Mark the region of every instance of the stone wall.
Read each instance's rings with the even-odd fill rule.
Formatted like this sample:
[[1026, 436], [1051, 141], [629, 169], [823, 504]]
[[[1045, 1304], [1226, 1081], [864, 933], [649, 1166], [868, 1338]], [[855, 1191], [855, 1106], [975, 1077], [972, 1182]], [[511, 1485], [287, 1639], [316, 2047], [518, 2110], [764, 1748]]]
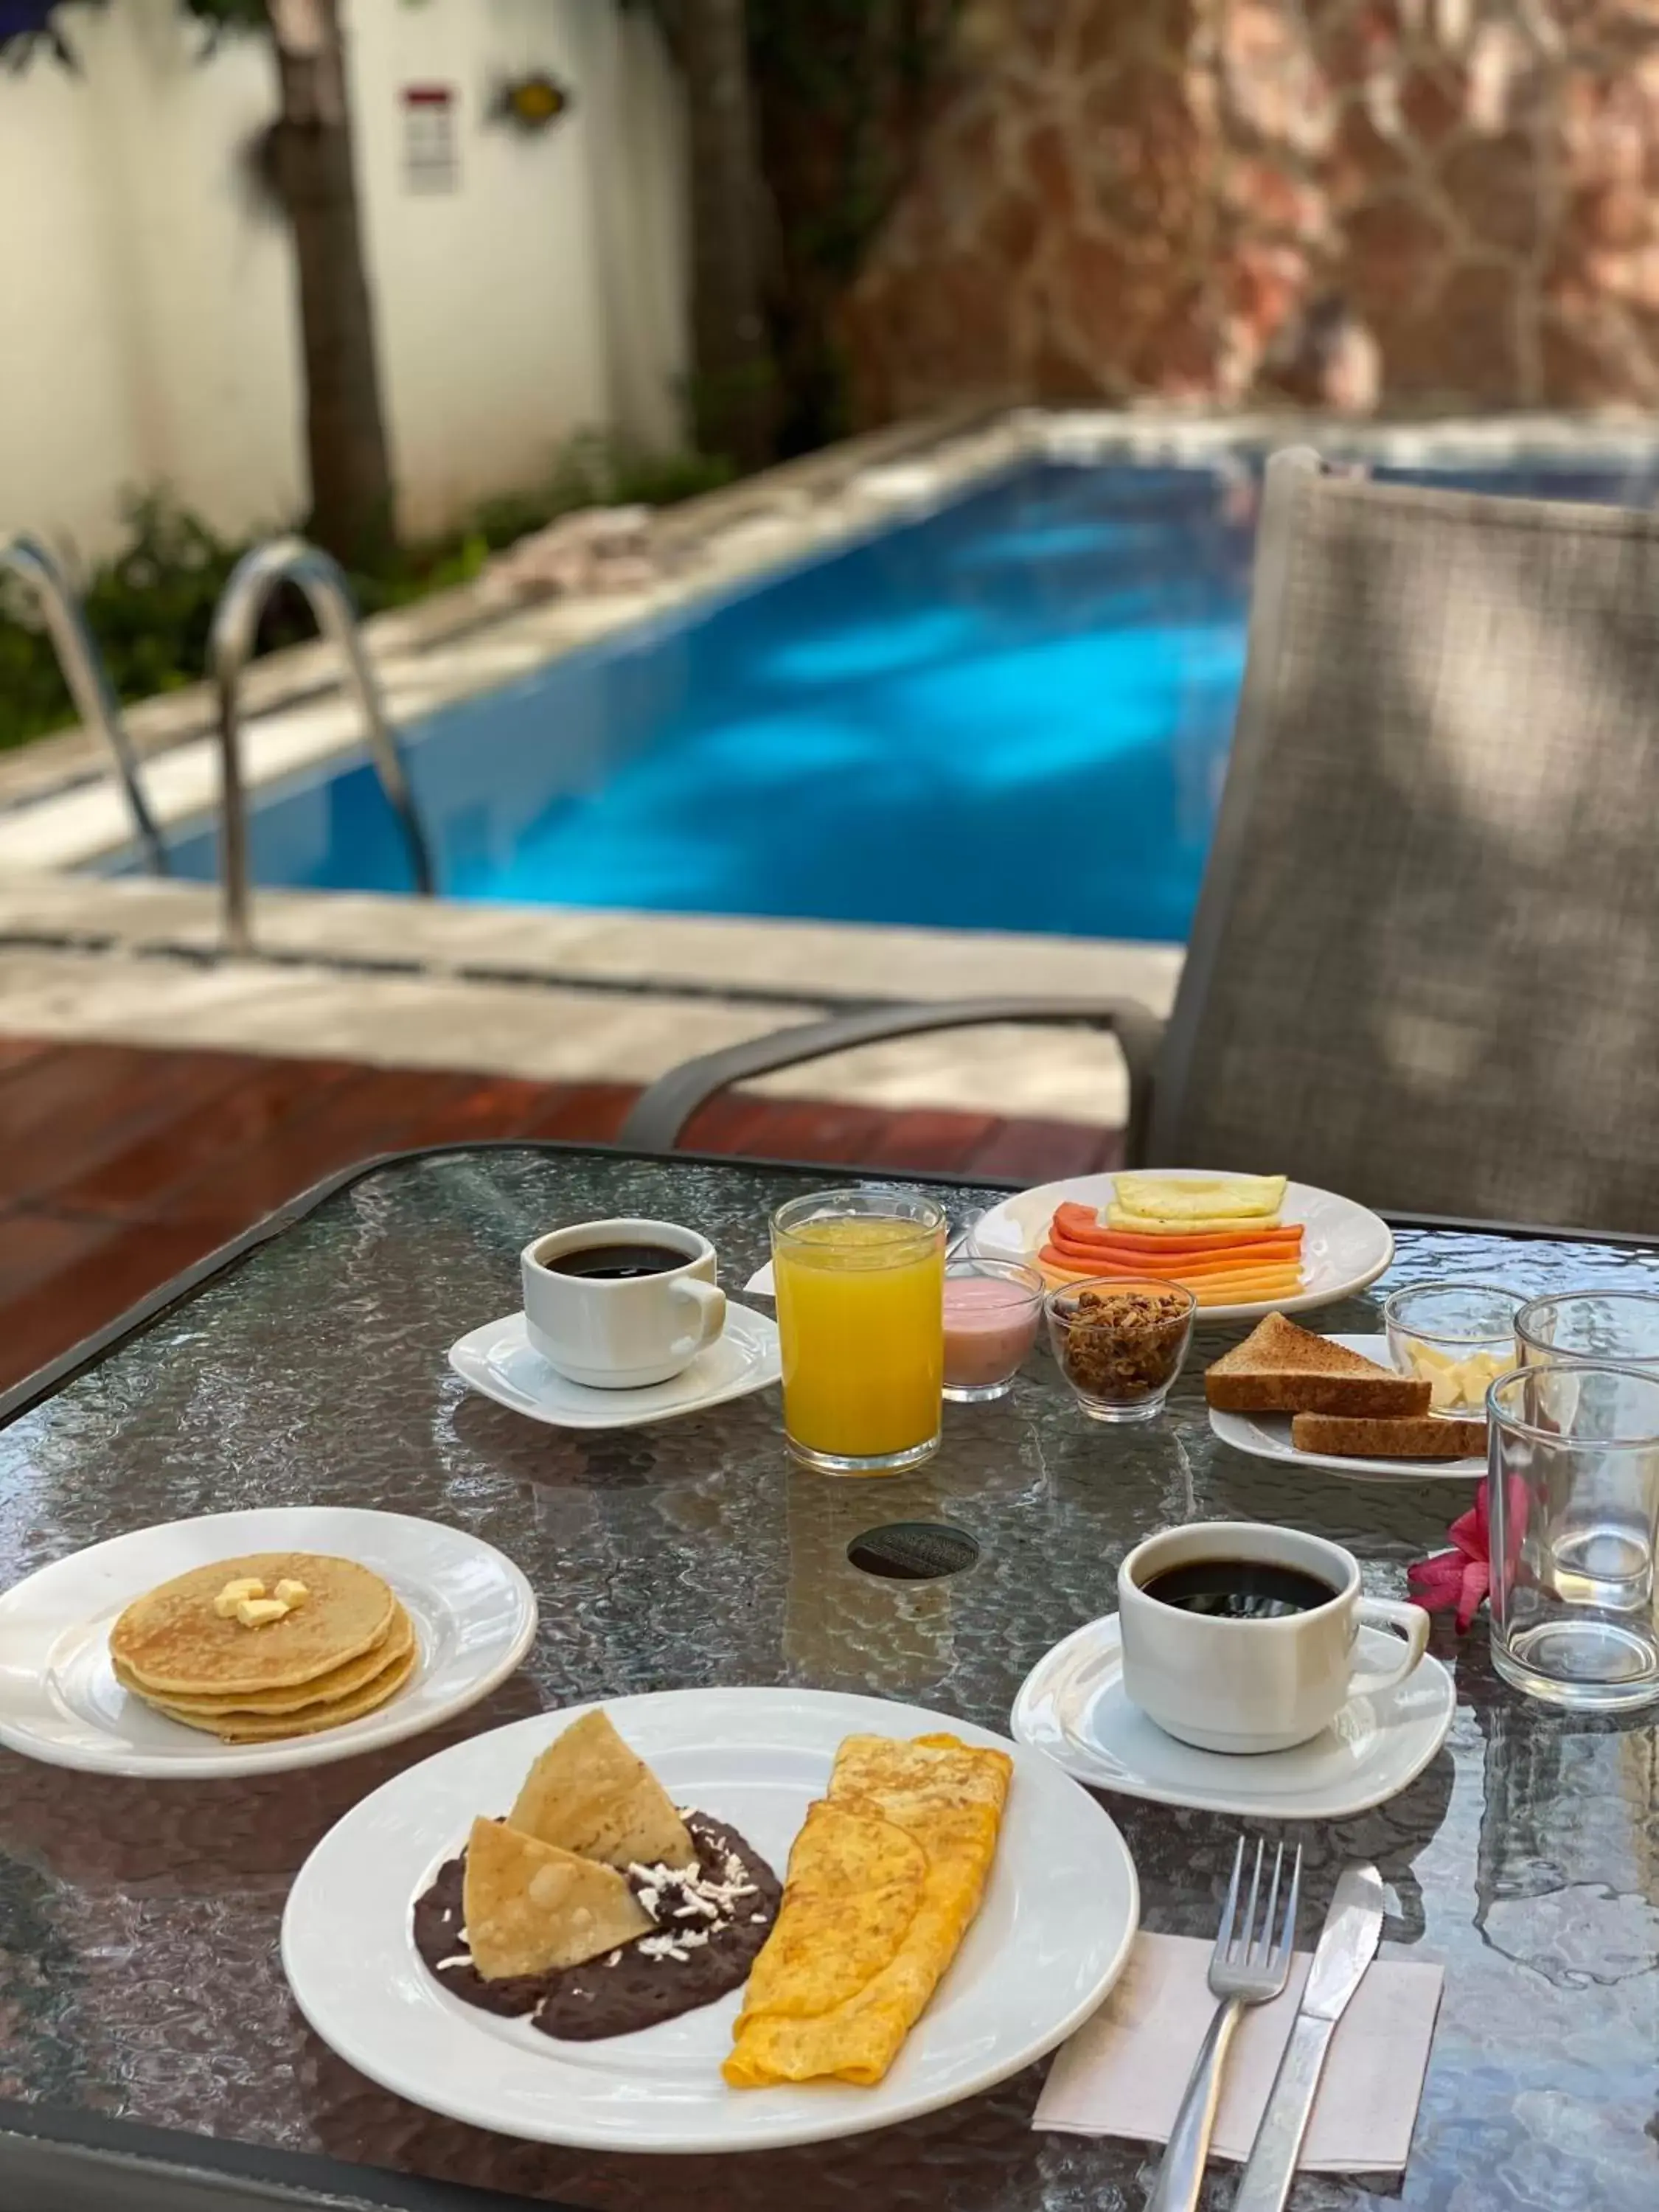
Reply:
[[1139, 394], [1230, 404], [1288, 398], [1355, 413], [1659, 403], [1659, 0], [966, 0], [953, 61], [908, 186], [846, 304], [844, 327], [860, 410], [872, 420], [970, 397], [1118, 401]]

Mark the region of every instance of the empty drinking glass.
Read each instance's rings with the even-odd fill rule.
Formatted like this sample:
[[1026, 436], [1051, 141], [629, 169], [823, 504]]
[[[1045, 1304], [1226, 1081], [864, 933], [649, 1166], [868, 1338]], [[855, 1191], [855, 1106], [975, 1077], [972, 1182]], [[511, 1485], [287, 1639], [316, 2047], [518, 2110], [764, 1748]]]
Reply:
[[1540, 1698], [1581, 1711], [1620, 1712], [1659, 1699], [1659, 1610], [1656, 1605], [1656, 1548], [1659, 1544], [1659, 1376], [1608, 1364], [1528, 1365], [1495, 1382], [1489, 1393], [1492, 1650], [1495, 1665], [1506, 1680]]
[[1523, 1364], [1547, 1364], [1564, 1360], [1590, 1361], [1659, 1370], [1659, 1296], [1643, 1291], [1589, 1289], [1540, 1297], [1521, 1308], [1514, 1324], [1516, 1354]]

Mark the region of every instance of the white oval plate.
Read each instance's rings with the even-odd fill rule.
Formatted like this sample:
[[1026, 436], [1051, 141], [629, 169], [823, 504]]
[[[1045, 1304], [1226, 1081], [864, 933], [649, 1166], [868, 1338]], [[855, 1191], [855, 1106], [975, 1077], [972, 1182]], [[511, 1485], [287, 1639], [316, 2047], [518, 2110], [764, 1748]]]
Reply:
[[1127, 1846], [1106, 1812], [1048, 1759], [955, 1718], [876, 1698], [806, 1689], [741, 1687], [676, 1691], [605, 1700], [605, 1710], [676, 1800], [731, 1821], [781, 1874], [809, 1804], [826, 1789], [836, 1747], [851, 1732], [913, 1735], [939, 1730], [1013, 1753], [1017, 1767], [984, 1903], [950, 1970], [883, 2082], [868, 2088], [830, 2082], [734, 2091], [720, 2077], [741, 1994], [637, 2033], [591, 2043], [562, 2043], [461, 2003], [431, 1977], [412, 1946], [410, 1907], [441, 1863], [460, 1847], [473, 1816], [507, 1808], [532, 1760], [586, 1706], [520, 1722], [449, 1748], [392, 1780], [349, 1812], [319, 1844], [295, 1881], [283, 1922], [283, 1965], [310, 2025], [346, 2061], [385, 2087], [441, 2114], [516, 2136], [581, 2147], [660, 2153], [730, 2152], [836, 2137], [890, 2124], [977, 2094], [1049, 2051], [1096, 2008], [1121, 1972], [1139, 1921], [1138, 1884]]
[[[1209, 1408], [1210, 1426], [1218, 1439], [1246, 1454], [1285, 1464], [1376, 1481], [1472, 1481], [1486, 1474], [1486, 1458], [1473, 1455], [1452, 1461], [1365, 1458], [1303, 1450], [1292, 1444], [1291, 1416], [1228, 1413]], [[1372, 1334], [1333, 1334], [1330, 1340], [1389, 1368], [1393, 1365], [1387, 1336]]]
[[[1161, 1802], [1255, 1820], [1336, 1820], [1349, 1818], [1399, 1794], [1426, 1767], [1443, 1743], [1455, 1708], [1455, 1688], [1444, 1666], [1427, 1655], [1406, 1680], [1376, 1694], [1353, 1697], [1318, 1738], [1285, 1752], [1226, 1755], [1188, 1746], [1166, 1734], [1130, 1703], [1123, 1689], [1120, 1625], [1115, 1614], [1087, 1625], [1050, 1650], [1029, 1675], [1012, 1706], [1012, 1727], [1018, 1741], [1043, 1752], [1089, 1786]], [[1400, 1641], [1383, 1631], [1362, 1627], [1358, 1647], [1367, 1663], [1381, 1668], [1398, 1656]]]
[[[1197, 1316], [1200, 1322], [1258, 1320], [1271, 1312], [1301, 1313], [1330, 1304], [1365, 1288], [1386, 1270], [1394, 1255], [1394, 1237], [1385, 1223], [1376, 1213], [1338, 1194], [1291, 1182], [1279, 1215], [1284, 1223], [1305, 1224], [1302, 1258], [1306, 1287], [1295, 1296], [1252, 1304], [1205, 1307]], [[1033, 1261], [1044, 1241], [1054, 1211], [1061, 1202], [1076, 1202], [1103, 1211], [1115, 1194], [1115, 1176], [1103, 1173], [1063, 1179], [1011, 1196], [981, 1217], [971, 1232], [972, 1246], [981, 1256]], [[1173, 1177], [1209, 1176], [1231, 1179], [1231, 1171], [1189, 1169], [1158, 1170]]]
[[780, 1381], [781, 1367], [777, 1324], [769, 1317], [729, 1302], [722, 1335], [666, 1382], [611, 1391], [578, 1384], [561, 1376], [528, 1342], [522, 1310], [482, 1326], [455, 1342], [448, 1355], [452, 1368], [469, 1387], [521, 1414], [551, 1425], [580, 1430], [611, 1430], [635, 1426], [707, 1409]]
[[[125, 1776], [189, 1780], [246, 1776], [333, 1762], [392, 1743], [440, 1723], [483, 1698], [516, 1668], [536, 1633], [537, 1605], [526, 1579], [505, 1555], [466, 1532], [410, 1516], [356, 1508], [295, 1507], [230, 1511], [143, 1529], [92, 1547], [40, 1570], [0, 1597], [0, 1743], [47, 1763]], [[170, 1720], [122, 1689], [112, 1670], [106, 1640], [116, 1617], [136, 1596], [193, 1567], [251, 1553], [295, 1550], [349, 1557], [385, 1577], [412, 1617], [421, 1652], [411, 1679], [381, 1708], [327, 1731], [280, 1741], [233, 1745]]]

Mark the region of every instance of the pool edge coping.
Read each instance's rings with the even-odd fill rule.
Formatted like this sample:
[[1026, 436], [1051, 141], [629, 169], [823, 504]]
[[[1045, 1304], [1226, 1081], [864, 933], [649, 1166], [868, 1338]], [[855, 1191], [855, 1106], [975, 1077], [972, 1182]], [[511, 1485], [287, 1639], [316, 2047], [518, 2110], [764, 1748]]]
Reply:
[[[417, 902], [396, 893], [273, 889], [256, 891], [252, 963], [666, 996], [713, 996], [730, 1003], [846, 1006], [1025, 989], [1098, 993], [1103, 969], [1118, 989], [1145, 997], [1160, 1014], [1171, 1004], [1184, 950], [1175, 943], [1007, 931], [434, 898]], [[0, 948], [228, 962], [220, 940], [218, 887], [207, 884], [0, 871]]]

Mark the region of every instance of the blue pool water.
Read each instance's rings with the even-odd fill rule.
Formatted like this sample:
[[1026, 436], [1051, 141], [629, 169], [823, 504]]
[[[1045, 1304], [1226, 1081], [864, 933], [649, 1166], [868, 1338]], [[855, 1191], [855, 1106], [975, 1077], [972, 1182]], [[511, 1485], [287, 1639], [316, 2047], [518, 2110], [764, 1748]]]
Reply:
[[[521, 681], [438, 713], [405, 733], [413, 784], [436, 846], [440, 889], [457, 897], [1178, 939], [1185, 938], [1215, 817], [1243, 659], [1253, 515], [1249, 482], [1205, 469], [1035, 465], [945, 509], [730, 600], [617, 637]], [[251, 832], [259, 883], [392, 891], [410, 888], [404, 855], [370, 769], [348, 763], [276, 789], [256, 807]], [[1497, 479], [1493, 487], [1613, 499], [1652, 497], [1653, 479], [1559, 474]], [[180, 873], [213, 878], [216, 840], [206, 828], [174, 845]]]

